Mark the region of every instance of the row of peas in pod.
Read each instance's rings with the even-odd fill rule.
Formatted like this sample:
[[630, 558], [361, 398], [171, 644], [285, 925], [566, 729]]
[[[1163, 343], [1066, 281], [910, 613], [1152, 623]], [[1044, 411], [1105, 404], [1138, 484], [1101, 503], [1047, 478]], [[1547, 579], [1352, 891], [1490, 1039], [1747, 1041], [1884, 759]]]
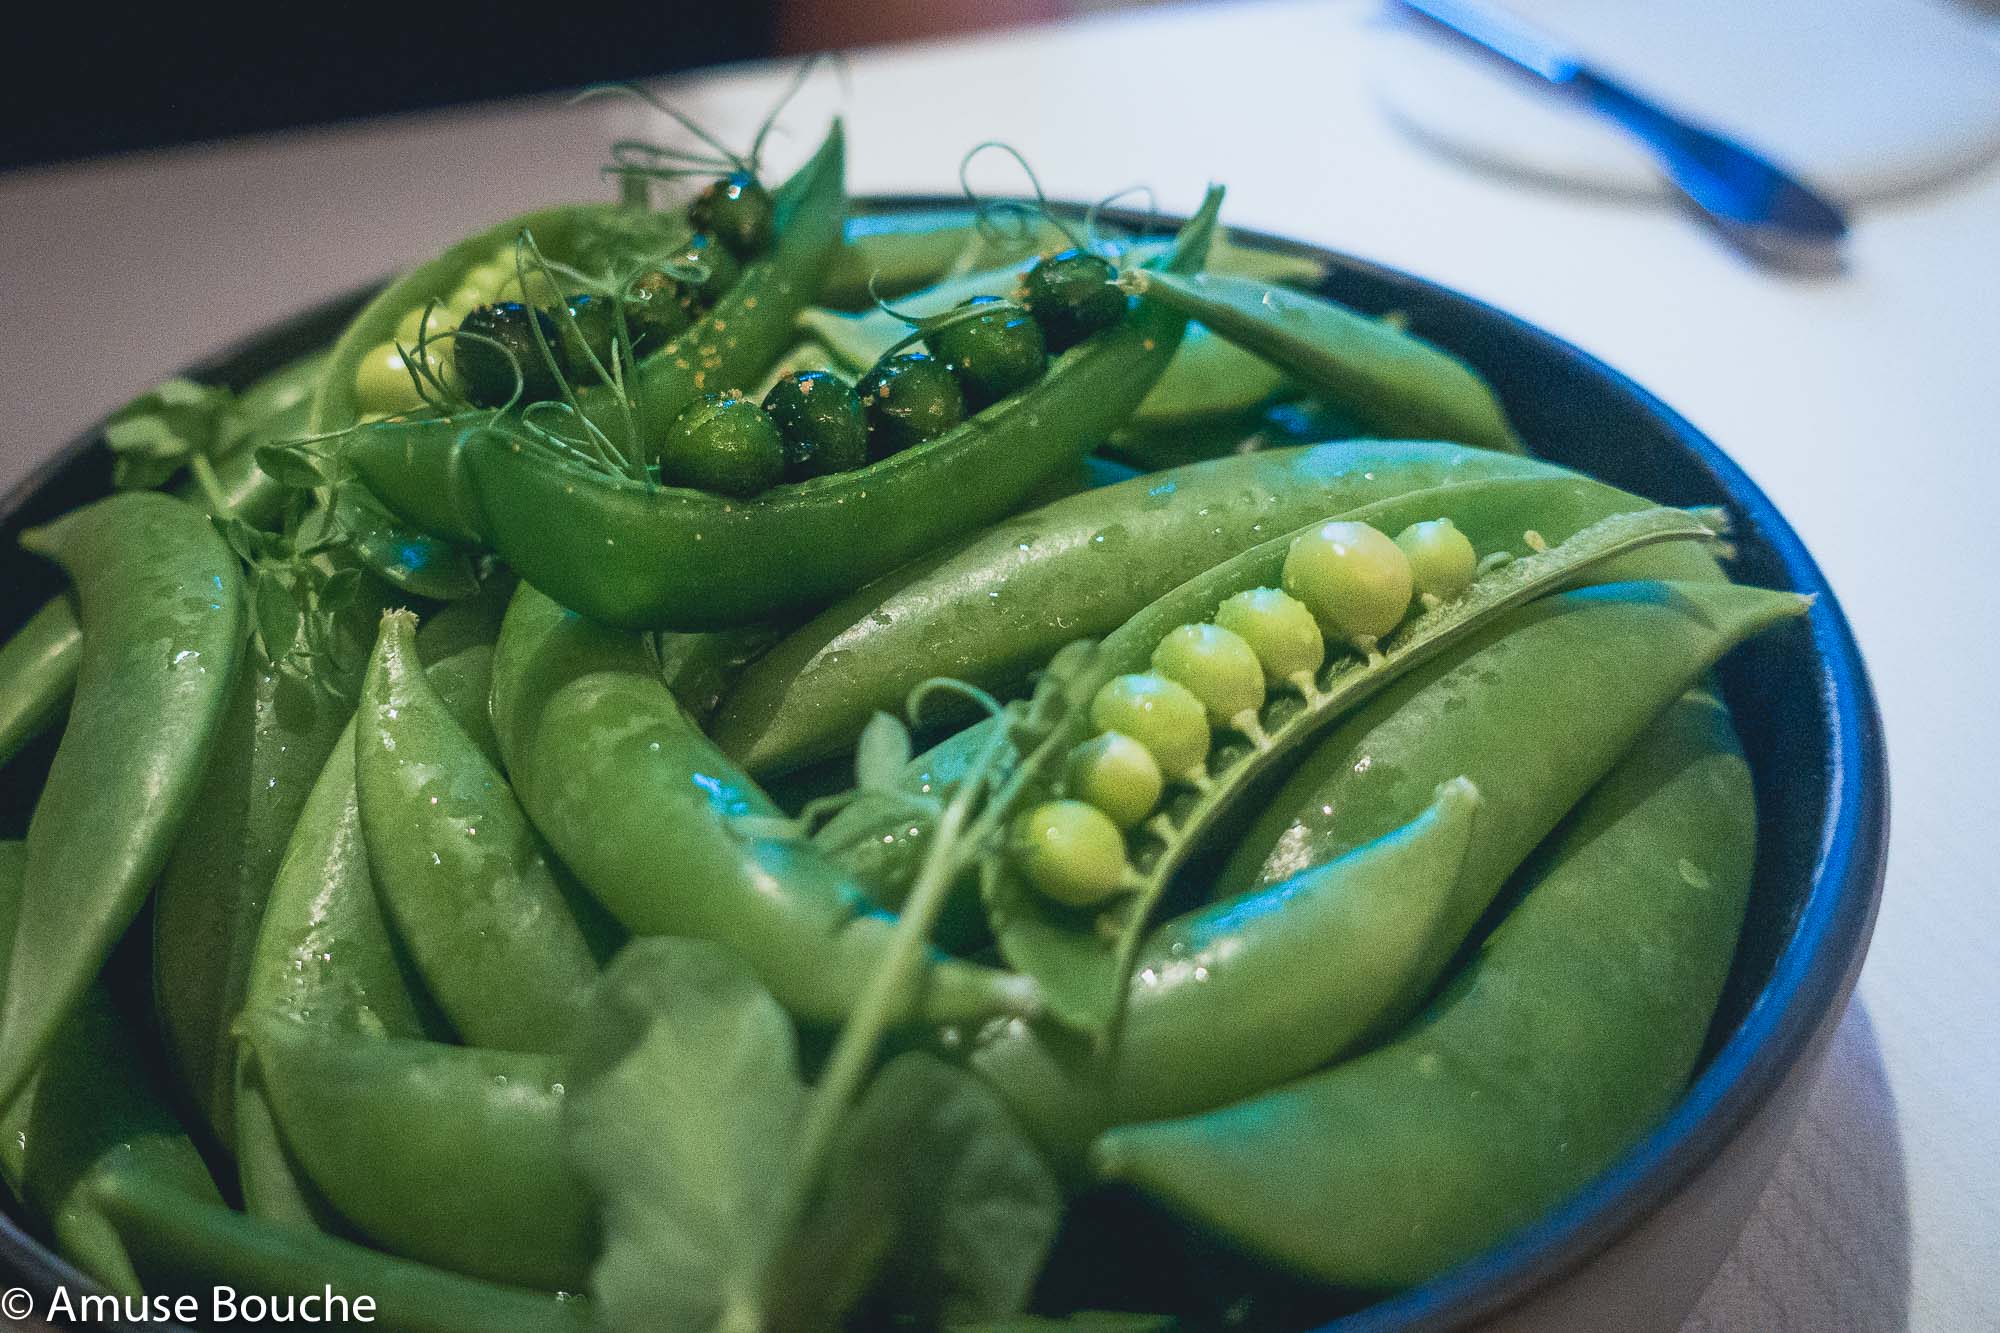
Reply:
[[737, 281], [743, 265], [764, 255], [775, 237], [775, 209], [770, 193], [752, 176], [741, 171], [715, 180], [689, 204], [688, 219], [694, 230], [683, 243], [625, 284], [619, 298], [588, 292], [563, 294], [531, 270], [524, 290], [511, 252], [476, 267], [433, 312], [412, 311], [392, 341], [362, 360], [356, 386], [363, 402], [396, 402], [414, 395], [399, 344], [410, 349], [427, 332], [424, 351], [429, 369], [475, 406], [489, 408], [554, 399], [561, 395], [561, 381], [587, 384], [612, 367], [622, 319], [632, 358], [643, 357], [688, 329]]
[[1210, 622], [1180, 626], [1164, 636], [1152, 652], [1151, 671], [1118, 676], [1101, 685], [1088, 706], [1094, 736], [1078, 744], [1067, 757], [1062, 796], [1025, 812], [1015, 833], [1022, 871], [1040, 892], [1069, 907], [1093, 908], [1132, 885], [1125, 834], [1158, 812], [1169, 786], [1204, 787], [1214, 729], [1232, 731], [1254, 745], [1267, 744], [1260, 718], [1270, 691], [1291, 690], [1311, 700], [1329, 649], [1374, 654], [1377, 641], [1398, 627], [1415, 603], [1429, 607], [1453, 600], [1470, 588], [1480, 563], [1475, 549], [1448, 518], [1406, 527], [1394, 540], [1366, 523], [1330, 521], [1294, 539], [1286, 554], [1280, 588], [1253, 588], [1224, 600]]
[[745, 498], [778, 484], [853, 470], [931, 440], [955, 428], [972, 414], [1036, 382], [1050, 358], [1117, 322], [1127, 303], [1109, 261], [1077, 248], [1039, 259], [1026, 274], [1017, 300], [979, 295], [940, 315], [916, 322], [923, 350], [892, 351], [852, 386], [828, 370], [799, 371], [780, 378], [759, 404], [737, 394], [711, 394], [690, 405], [671, 426], [658, 456], [661, 482]]

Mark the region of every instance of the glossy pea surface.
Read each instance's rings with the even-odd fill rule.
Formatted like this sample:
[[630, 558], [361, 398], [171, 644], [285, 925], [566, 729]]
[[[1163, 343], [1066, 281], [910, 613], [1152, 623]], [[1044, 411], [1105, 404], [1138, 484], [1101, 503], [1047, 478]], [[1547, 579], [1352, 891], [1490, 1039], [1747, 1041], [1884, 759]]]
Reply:
[[1317, 622], [1306, 605], [1277, 588], [1256, 588], [1234, 595], [1222, 603], [1215, 614], [1215, 624], [1236, 634], [1249, 646], [1261, 665], [1268, 683], [1274, 687], [1314, 676], [1325, 662], [1325, 643]]
[[1101, 731], [1114, 731], [1130, 736], [1152, 752], [1163, 773], [1178, 780], [1203, 771], [1211, 738], [1205, 707], [1185, 686], [1157, 674], [1134, 673], [1119, 676], [1105, 683], [1092, 698], [1089, 715], [1092, 725]]
[[1047, 351], [1043, 332], [1037, 321], [1022, 306], [991, 296], [975, 296], [962, 303], [943, 326], [925, 336], [925, 345], [957, 375], [969, 403], [977, 409], [1023, 389], [1040, 377], [1047, 363]]
[[1265, 700], [1262, 664], [1247, 642], [1229, 629], [1206, 623], [1184, 625], [1167, 634], [1152, 652], [1152, 671], [1187, 688], [1205, 707], [1212, 723], [1224, 727], [1245, 713], [1255, 714]]
[[[543, 341], [562, 366], [562, 345], [556, 321], [545, 312], [515, 301], [477, 307], [458, 325], [461, 336], [453, 339], [455, 376], [469, 399], [477, 406], [500, 407], [513, 398], [518, 387], [522, 402], [541, 401], [555, 397], [559, 391], [557, 379], [542, 351]], [[539, 341], [534, 326], [541, 328]]]
[[745, 398], [711, 394], [687, 408], [672, 424], [660, 448], [659, 463], [662, 482], [728, 496], [741, 497], [753, 496], [776, 484], [784, 474], [787, 453], [778, 426], [757, 404]]
[[775, 208], [771, 195], [752, 175], [736, 172], [716, 180], [703, 190], [689, 206], [688, 218], [696, 227], [715, 236], [737, 257], [747, 259], [756, 257], [769, 247], [775, 231]]
[[1016, 838], [1023, 871], [1040, 891], [1064, 905], [1081, 908], [1096, 905], [1119, 891], [1126, 873], [1125, 846], [1119, 828], [1107, 814], [1095, 806], [1077, 799], [1051, 801], [1029, 810], [1021, 819]]
[[1164, 791], [1164, 778], [1152, 751], [1132, 737], [1118, 732], [1105, 732], [1076, 745], [1066, 763], [1065, 786], [1070, 795], [1100, 809], [1121, 828], [1129, 828], [1143, 821], [1157, 806]]
[[794, 481], [855, 469], [868, 463], [869, 420], [854, 389], [828, 370], [806, 370], [781, 377], [766, 394], [762, 406], [780, 432], [783, 444], [785, 480]]
[[1446, 517], [1410, 525], [1396, 536], [1396, 543], [1408, 560], [1416, 593], [1449, 601], [1470, 587], [1477, 572], [1478, 556], [1469, 539]]
[[1396, 627], [1407, 612], [1414, 592], [1408, 559], [1394, 542], [1367, 523], [1336, 521], [1296, 538], [1287, 554], [1283, 571], [1284, 590], [1307, 606], [1329, 638], [1352, 642], [1372, 642]]
[[1050, 350], [1060, 352], [1118, 321], [1126, 310], [1126, 294], [1115, 285], [1117, 272], [1107, 260], [1079, 249], [1069, 249], [1041, 259], [1027, 272], [1023, 282], [1025, 304], [1040, 324]]
[[855, 386], [869, 421], [871, 458], [884, 458], [947, 433], [966, 419], [968, 407], [963, 389], [944, 363], [922, 352], [907, 352], [884, 359]]

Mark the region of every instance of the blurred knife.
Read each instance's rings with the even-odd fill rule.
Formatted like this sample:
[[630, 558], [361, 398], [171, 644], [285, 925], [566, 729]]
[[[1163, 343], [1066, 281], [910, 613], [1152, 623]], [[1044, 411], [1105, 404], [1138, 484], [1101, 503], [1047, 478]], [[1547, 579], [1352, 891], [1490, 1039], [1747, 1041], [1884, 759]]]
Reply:
[[1817, 268], [1835, 264], [1848, 226], [1840, 208], [1745, 145], [1688, 122], [1591, 68], [1583, 59], [1501, 7], [1478, 0], [1396, 0], [1402, 5], [1617, 122], [1651, 149], [1680, 193], [1730, 239], [1758, 259], [1791, 267]]

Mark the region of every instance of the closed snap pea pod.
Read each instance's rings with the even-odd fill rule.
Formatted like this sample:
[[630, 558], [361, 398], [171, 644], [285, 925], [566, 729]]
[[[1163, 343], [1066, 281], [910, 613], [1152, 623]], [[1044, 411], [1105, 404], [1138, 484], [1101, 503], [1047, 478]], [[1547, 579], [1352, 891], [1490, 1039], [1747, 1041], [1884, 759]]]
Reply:
[[82, 633], [70, 597], [60, 594], [42, 605], [0, 648], [0, 765], [4, 765], [62, 715], [73, 689], [82, 651]]
[[[674, 934], [712, 940], [735, 947], [784, 1006], [806, 1022], [840, 1021], [874, 974], [894, 931], [894, 918], [877, 913], [845, 872], [808, 843], [735, 826], [738, 819], [770, 819], [780, 813], [768, 797], [716, 750], [666, 689], [642, 639], [588, 622], [524, 584], [509, 609], [496, 658], [492, 713], [510, 775], [523, 805], [563, 862], [615, 917], [636, 934]], [[970, 1021], [996, 1013], [1033, 1012], [1037, 1002], [1033, 984], [992, 969], [937, 957], [927, 972], [916, 1015], [935, 1022]]]
[[1614, 1161], [1674, 1104], [1697, 1058], [1731, 958], [1748, 891], [1756, 833], [1751, 781], [1722, 706], [1697, 693], [1672, 704], [1569, 819], [1522, 876], [1529, 889], [1427, 1012], [1385, 1046], [1264, 1095], [1203, 1116], [1116, 1129], [1100, 1140], [1094, 1158], [1100, 1175], [1132, 1184], [1224, 1238], [1314, 1279], [1367, 1289], [1411, 1285], [1472, 1256], [1543, 1213]]
[[1093, 490], [1000, 522], [962, 545], [909, 566], [835, 604], [790, 634], [744, 671], [710, 726], [724, 751], [757, 775], [781, 772], [847, 749], [875, 711], [899, 711], [910, 690], [930, 676], [946, 675], [998, 690], [1011, 689], [1067, 642], [1108, 632], [1168, 590], [1272, 535], [1390, 496], [1452, 482], [1504, 476], [1574, 476], [1549, 464], [1452, 445], [1363, 441], [1284, 450], [1203, 462]]
[[[604, 623], [629, 628], [705, 629], [744, 623], [823, 603], [956, 536], [1009, 511], [1042, 479], [1079, 459], [1125, 417], [1171, 355], [1185, 321], [1140, 303], [1124, 319], [1056, 359], [1041, 379], [934, 439], [858, 469], [782, 486], [745, 502], [678, 488], [652, 487], [561, 461], [548, 451], [488, 438], [468, 442], [465, 459], [501, 555], [527, 580], [561, 603]], [[1213, 190], [1201, 212], [1186, 227], [1162, 263], [1192, 268], [1205, 253], [1221, 194]]]
[[[1659, 508], [1611, 515], [1554, 547], [1500, 565], [1460, 598], [1413, 616], [1366, 657], [1344, 651], [1253, 716], [1241, 720], [1181, 777], [1195, 792], [1133, 832], [1130, 849], [1136, 865], [1123, 894], [1089, 917], [1050, 907], [1028, 867], [1006, 857], [991, 863], [981, 885], [1003, 957], [1042, 983], [1052, 1011], [1083, 1031], [1103, 1035], [1117, 1019], [1143, 930], [1169, 882], [1218, 822], [1265, 776], [1315, 745], [1365, 700], [1460, 644], [1502, 632], [1517, 607], [1590, 576], [1592, 570], [1656, 544], [1707, 540], [1713, 533], [1700, 518], [1683, 511]], [[1084, 739], [1103, 726], [1097, 701], [1147, 661], [1157, 644], [1178, 626], [1206, 621], [1229, 599], [1246, 590], [1273, 585], [1298, 534], [1282, 534], [1162, 597], [1104, 640], [1069, 685], [1076, 698], [1092, 698], [1092, 708], [1071, 710], [1047, 748]], [[1360, 835], [1289, 864], [1284, 875], [1223, 878], [1224, 891], [1272, 883], [1340, 856], [1411, 821], [1425, 808], [1439, 783], [1467, 774], [1505, 818], [1513, 818], [1532, 779], [1508, 772], [1509, 797], [1490, 792], [1503, 773], [1455, 750], [1441, 749], [1426, 785]], [[1445, 925], [1427, 945], [1426, 963], [1409, 969], [1405, 986], [1420, 991], [1472, 924], [1462, 904], [1499, 886], [1483, 880], [1491, 860], [1476, 854], [1466, 864], [1474, 889], [1461, 884]], [[1389, 499], [1356, 512], [1366, 520], [1397, 525], [1436, 500], [1434, 492]], [[1011, 795], [1024, 808], [1047, 798], [1062, 775], [1032, 766]], [[1729, 641], [1696, 635], [1694, 641], [1719, 653]], [[1480, 848], [1490, 846], [1496, 835], [1482, 814]], [[1574, 791], [1547, 818], [1551, 824], [1575, 797]]]
[[[438, 1029], [394, 945], [375, 893], [362, 836], [356, 791], [352, 723], [335, 742], [305, 804], [272, 885], [245, 988], [243, 1015], [273, 1014], [292, 1021], [379, 1036], [414, 1037]], [[259, 1217], [305, 1227], [330, 1224], [330, 1213], [304, 1180], [279, 1136], [264, 1089], [264, 1076], [245, 1052], [236, 1058], [235, 1137], [239, 1176], [246, 1208]]]
[[[622, 448], [641, 456], [659, 441], [681, 410], [705, 393], [749, 388], [792, 341], [792, 321], [812, 296], [828, 255], [838, 241], [845, 209], [843, 133], [837, 120], [815, 155], [775, 192], [780, 234], [768, 255], [750, 264], [702, 318], [663, 347], [639, 359], [623, 405], [609, 386], [587, 381], [577, 384], [577, 409]], [[487, 411], [366, 426], [347, 435], [343, 455], [390, 511], [418, 529], [463, 544], [485, 544], [491, 535], [479, 504], [461, 473], [461, 443], [505, 446], [506, 433], [481, 431], [507, 419], [504, 413]], [[315, 429], [322, 432], [352, 428], [359, 418], [352, 401], [341, 397], [343, 376], [330, 372], [327, 391], [316, 410]], [[392, 288], [376, 304], [403, 310], [423, 300], [415, 289], [403, 294]], [[369, 336], [352, 330], [339, 344], [342, 351]], [[521, 223], [505, 231], [511, 264], [511, 242]]]
[[154, 1004], [169, 1065], [223, 1146], [233, 1142], [234, 1041], [228, 1030], [240, 1005], [266, 897], [305, 800], [352, 710], [321, 686], [271, 665], [254, 642], [247, 650], [195, 806], [155, 889], [153, 914]]
[[1216, 273], [1132, 276], [1132, 289], [1149, 293], [1261, 357], [1307, 386], [1323, 390], [1361, 415], [1369, 428], [1381, 434], [1446, 439], [1518, 453], [1522, 447], [1491, 387], [1463, 360], [1405, 331], [1316, 296], [1287, 290], [1264, 281]]
[[1106, 1052], [1051, 1024], [1007, 1023], [976, 1046], [971, 1059], [1041, 1143], [1066, 1159], [1078, 1158], [1099, 1132], [1112, 1125], [1175, 1116], [1219, 1106], [1316, 1069], [1346, 1048], [1381, 1015], [1439, 927], [1476, 823], [1477, 791], [1466, 781], [1442, 786], [1432, 804], [1408, 825], [1333, 862], [1304, 871], [1281, 884], [1233, 896], [1162, 924], [1140, 948], [1123, 1021]]
[[[101, 985], [92, 985], [63, 1025], [49, 1055], [28, 1086], [0, 1114], [0, 1174], [68, 1261], [118, 1294], [137, 1294], [141, 1289], [119, 1237], [99, 1211], [89, 1190], [92, 1180], [109, 1171], [153, 1177], [185, 1198], [220, 1200], [198, 1151], [146, 1081], [142, 1059]], [[0, 842], [0, 951], [12, 943], [21, 896], [27, 851], [21, 842]]]
[[378, 894], [428, 986], [457, 1030], [472, 1044], [517, 1051], [553, 1051], [563, 1047], [599, 968], [544, 846], [502, 776], [455, 721], [417, 663], [413, 613], [393, 610], [384, 616], [358, 709], [356, 772], [363, 833]]
[[[1617, 761], [1640, 731], [1736, 643], [1803, 613], [1809, 602], [1797, 595], [1724, 584], [1638, 582], [1593, 587], [1544, 599], [1505, 618], [1474, 639], [1467, 651], [1417, 672], [1346, 719], [1295, 772], [1239, 845], [1220, 882], [1241, 888], [1278, 881], [1403, 823], [1441, 776], [1464, 772], [1478, 784], [1487, 802], [1443, 940], [1463, 938], [1512, 872], [1591, 785]], [[1441, 942], [1388, 1018], [1392, 1024], [1412, 1010], [1456, 946]]]
[[374, 1242], [392, 1253], [488, 1280], [554, 1290], [581, 1286], [592, 1258], [590, 1199], [564, 1163], [559, 1129], [564, 1077], [558, 1057], [486, 1050], [399, 1038], [379, 1039], [264, 1014], [245, 1018], [246, 1033], [285, 1142], [338, 1213]]
[[[374, 1302], [370, 1323], [413, 1333], [583, 1333], [591, 1327], [588, 1303], [577, 1298], [494, 1285], [389, 1255], [331, 1236], [276, 1226], [218, 1204], [189, 1203], [181, 1194], [147, 1180], [122, 1175], [100, 1183], [94, 1191], [97, 1205], [117, 1230], [150, 1291], [188, 1293], [207, 1300], [220, 1285], [261, 1296], [323, 1299], [327, 1288], [350, 1304], [365, 1296]], [[337, 1308], [324, 1321], [338, 1320]]]
[[[268, 524], [275, 515], [283, 490], [255, 465], [256, 447], [301, 432], [309, 414], [311, 394], [325, 361], [325, 353], [315, 353], [291, 363], [254, 384], [239, 397], [234, 412], [240, 428], [212, 464], [214, 493], [187, 480], [174, 492], [209, 511], [229, 512], [258, 527]], [[72, 599], [65, 593], [49, 600], [0, 647], [0, 766], [60, 717], [74, 687], [82, 652], [82, 638]]]
[[75, 705], [29, 827], [24, 894], [0, 1025], [0, 1103], [11, 1099], [39, 1061], [54, 1031], [138, 910], [192, 804], [235, 674], [246, 635], [239, 563], [200, 511], [162, 494], [132, 491], [94, 503], [22, 536], [23, 544], [65, 566], [75, 586], [84, 638]]

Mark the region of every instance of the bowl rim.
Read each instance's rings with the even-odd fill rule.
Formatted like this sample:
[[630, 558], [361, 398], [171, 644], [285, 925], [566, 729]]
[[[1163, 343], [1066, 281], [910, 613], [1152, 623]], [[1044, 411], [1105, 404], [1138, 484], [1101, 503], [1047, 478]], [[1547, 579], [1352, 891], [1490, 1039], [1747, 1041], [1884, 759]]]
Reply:
[[[1321, 1327], [1317, 1333], [1372, 1333], [1459, 1328], [1493, 1318], [1559, 1284], [1623, 1239], [1680, 1194], [1771, 1099], [1821, 1031], [1839, 1018], [1860, 970], [1881, 898], [1889, 827], [1888, 775], [1882, 724], [1858, 645], [1829, 585], [1795, 531], [1761, 489], [1722, 449], [1659, 398], [1593, 354], [1504, 309], [1408, 271], [1267, 230], [1230, 225], [1230, 239], [1470, 308], [1542, 354], [1569, 361], [1656, 420], [1766, 541], [1794, 589], [1815, 597], [1808, 618], [1819, 682], [1833, 720], [1828, 797], [1809, 890], [1748, 1012], [1657, 1126], [1582, 1189], [1504, 1241], [1420, 1285], [1398, 1292]], [[229, 378], [230, 367], [262, 358], [269, 347], [358, 306], [386, 283], [386, 278], [325, 298], [209, 352], [178, 373], [204, 383]], [[79, 1294], [103, 1290], [30, 1232], [10, 1208], [0, 1208], [0, 1262], [45, 1297], [59, 1284]], [[13, 517], [99, 444], [105, 422], [100, 420], [36, 463], [0, 496], [0, 525]], [[970, 212], [962, 195], [866, 194], [850, 199], [850, 218]], [[1183, 216], [1108, 208], [1100, 216], [1126, 227], [1172, 228]], [[1085, 204], [1051, 200], [1052, 212], [1081, 218]]]

